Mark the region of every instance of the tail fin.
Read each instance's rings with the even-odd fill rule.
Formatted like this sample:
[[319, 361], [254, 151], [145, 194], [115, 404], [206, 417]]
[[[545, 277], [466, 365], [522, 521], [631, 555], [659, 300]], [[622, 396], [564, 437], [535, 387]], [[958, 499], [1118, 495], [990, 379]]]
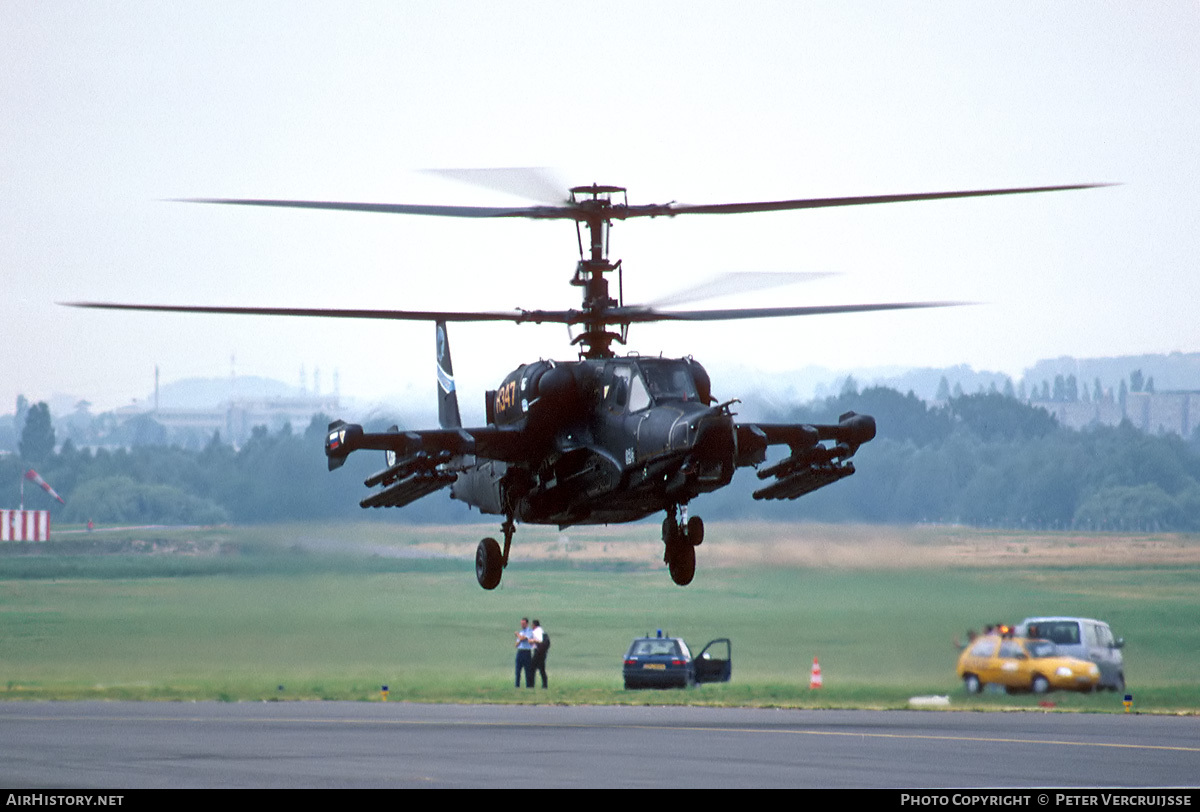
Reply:
[[447, 331], [445, 322], [439, 320], [436, 324], [436, 359], [438, 386], [438, 402], [439, 422], [442, 428], [458, 428], [462, 426], [456, 390]]

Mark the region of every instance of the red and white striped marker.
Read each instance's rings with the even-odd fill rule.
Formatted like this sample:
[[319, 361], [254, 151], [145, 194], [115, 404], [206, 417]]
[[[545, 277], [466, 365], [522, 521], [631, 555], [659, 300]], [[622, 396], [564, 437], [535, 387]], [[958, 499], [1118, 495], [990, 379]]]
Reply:
[[30, 468], [25, 474], [24, 477], [38, 485], [45, 491], [59, 502], [65, 504], [64, 500], [34, 469]]

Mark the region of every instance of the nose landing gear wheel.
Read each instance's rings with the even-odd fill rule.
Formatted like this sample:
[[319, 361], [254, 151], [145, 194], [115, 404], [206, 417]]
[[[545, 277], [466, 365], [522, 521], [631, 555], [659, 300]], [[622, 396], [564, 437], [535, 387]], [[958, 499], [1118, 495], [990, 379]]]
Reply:
[[476, 577], [481, 587], [490, 591], [500, 584], [503, 568], [503, 563], [501, 550], [497, 541], [491, 537], [482, 539], [477, 548], [475, 563], [476, 567]]

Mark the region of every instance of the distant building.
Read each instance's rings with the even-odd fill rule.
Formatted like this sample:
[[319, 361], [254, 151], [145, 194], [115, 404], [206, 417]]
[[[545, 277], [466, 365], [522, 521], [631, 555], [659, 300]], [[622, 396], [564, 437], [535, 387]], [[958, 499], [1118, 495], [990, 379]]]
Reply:
[[339, 411], [339, 397], [335, 395], [302, 396], [235, 399], [211, 408], [170, 408], [149, 409], [135, 404], [116, 410], [114, 414], [119, 424], [124, 424], [136, 418], [148, 417], [165, 429], [170, 443], [173, 436], [200, 433], [208, 437], [219, 431], [223, 440], [236, 446], [246, 442], [255, 426], [265, 426], [273, 434], [289, 423], [298, 433], [307, 428], [313, 416], [318, 413], [333, 414]]
[[1046, 409], [1065, 427], [1079, 429], [1097, 425], [1116, 426], [1125, 418], [1141, 431], [1152, 434], [1177, 434], [1187, 439], [1195, 431], [1200, 413], [1200, 390], [1158, 392], [1130, 392], [1126, 394], [1126, 403], [1123, 411], [1120, 403], [1110, 398], [1094, 401], [1061, 402], [1032, 400], [1031, 404]]
[[1114, 426], [1119, 425], [1124, 416], [1120, 404], [1110, 399], [1096, 401], [1085, 401], [1063, 402], [1033, 400], [1030, 404], [1044, 409], [1051, 413], [1062, 426], [1078, 430], [1091, 426], [1103, 425]]
[[1154, 434], [1169, 433], [1179, 434], [1184, 437], [1190, 437], [1196, 426], [1196, 417], [1200, 417], [1200, 391], [1139, 392], [1132, 392], [1127, 395], [1126, 414], [1133, 425], [1145, 432]]

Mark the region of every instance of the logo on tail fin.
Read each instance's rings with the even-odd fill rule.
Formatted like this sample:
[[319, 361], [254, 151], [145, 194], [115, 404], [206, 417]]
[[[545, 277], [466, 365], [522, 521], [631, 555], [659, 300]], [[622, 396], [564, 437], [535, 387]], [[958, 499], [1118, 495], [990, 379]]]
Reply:
[[439, 421], [442, 428], [461, 428], [461, 421], [456, 391], [450, 350], [445, 322], [437, 321], [436, 326], [436, 368], [438, 384], [438, 399]]

